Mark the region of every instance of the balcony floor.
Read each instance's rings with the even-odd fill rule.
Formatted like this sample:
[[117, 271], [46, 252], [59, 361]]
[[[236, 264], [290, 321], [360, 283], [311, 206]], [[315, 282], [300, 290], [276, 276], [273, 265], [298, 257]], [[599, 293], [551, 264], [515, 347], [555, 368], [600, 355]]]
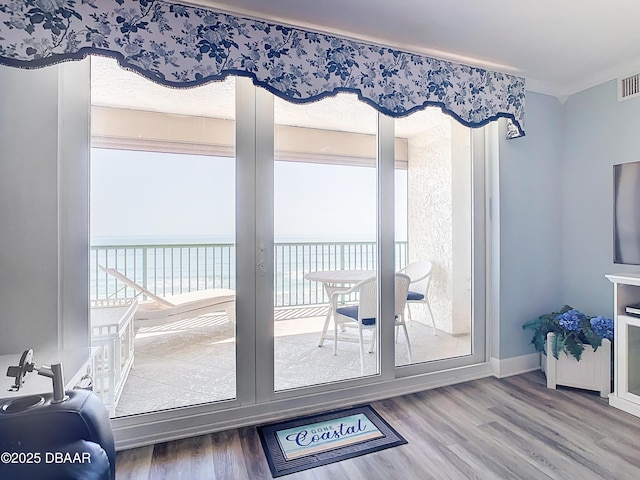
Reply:
[[[135, 363], [128, 377], [115, 413], [120, 416], [166, 409], [233, 398], [235, 394], [235, 334], [233, 325], [224, 314], [213, 314], [156, 327], [142, 328], [137, 331], [135, 342]], [[322, 349], [317, 345], [327, 306], [277, 308], [275, 315], [275, 387], [280, 390], [338, 381], [361, 376], [358, 344], [341, 340], [338, 344], [338, 355], [333, 355], [333, 341], [326, 340]], [[425, 317], [420, 305], [411, 309], [415, 319], [408, 327], [412, 348], [413, 363], [424, 362], [470, 354], [470, 335], [454, 336], [441, 331], [434, 337], [431, 327], [420, 321]], [[396, 365], [409, 363], [404, 335], [400, 333], [396, 349]], [[376, 355], [365, 352], [365, 375], [376, 374]], [[345, 335], [351, 337], [358, 331], [350, 328]]]

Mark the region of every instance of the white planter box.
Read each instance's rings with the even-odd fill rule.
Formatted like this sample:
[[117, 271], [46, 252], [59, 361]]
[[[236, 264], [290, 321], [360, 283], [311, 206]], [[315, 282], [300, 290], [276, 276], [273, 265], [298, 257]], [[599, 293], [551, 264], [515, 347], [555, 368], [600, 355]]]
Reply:
[[546, 373], [547, 381], [547, 387], [555, 389], [559, 385], [598, 391], [601, 397], [606, 397], [610, 394], [611, 376], [611, 341], [604, 339], [601, 346], [594, 352], [592, 347], [586, 345], [580, 361], [576, 360], [573, 356], [561, 352], [557, 361], [553, 355], [551, 345], [553, 334], [547, 334], [546, 347], [547, 355], [542, 354], [542, 370]]

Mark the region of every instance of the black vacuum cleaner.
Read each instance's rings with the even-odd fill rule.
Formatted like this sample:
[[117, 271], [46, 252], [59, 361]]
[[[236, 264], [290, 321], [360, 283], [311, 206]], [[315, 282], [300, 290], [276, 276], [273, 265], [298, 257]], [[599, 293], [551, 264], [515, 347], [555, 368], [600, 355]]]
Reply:
[[0, 399], [0, 479], [7, 480], [37, 479], [41, 480], [115, 480], [116, 457], [113, 437], [108, 412], [98, 397], [89, 390], [65, 390], [62, 364], [38, 365], [33, 361], [34, 355], [32, 348], [24, 351], [18, 364], [8, 368], [7, 375], [15, 380], [9, 391], [19, 391], [31, 371], [52, 379], [53, 389], [52, 393]]

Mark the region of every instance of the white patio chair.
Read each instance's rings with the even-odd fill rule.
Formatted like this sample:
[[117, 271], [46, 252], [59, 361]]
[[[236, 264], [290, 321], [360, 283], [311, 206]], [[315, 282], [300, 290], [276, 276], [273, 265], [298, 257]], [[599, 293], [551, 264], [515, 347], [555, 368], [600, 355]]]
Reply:
[[[331, 301], [334, 309], [333, 315], [334, 321], [334, 355], [337, 355], [338, 331], [339, 327], [358, 327], [358, 338], [361, 368], [361, 374], [364, 375], [364, 347], [363, 330], [371, 330], [372, 337], [370, 343], [369, 354], [373, 351], [377, 337], [377, 312], [378, 308], [377, 295], [377, 277], [372, 277], [357, 284], [345, 291], [333, 293]], [[395, 273], [395, 325], [403, 327], [407, 344], [408, 356], [411, 363], [411, 348], [408, 333], [404, 319], [404, 313], [410, 281], [410, 277], [401, 273]], [[358, 304], [349, 306], [337, 307], [337, 296], [346, 295], [356, 291], [359, 295]]]
[[235, 324], [235, 291], [227, 289], [208, 289], [174, 295], [159, 296], [140, 285], [113, 268], [108, 268], [98, 265], [101, 270], [117, 279], [118, 281], [137, 292], [146, 296], [148, 300], [140, 301], [134, 319], [136, 328], [143, 327], [156, 326], [189, 318], [193, 318], [208, 313], [224, 310], [227, 314], [228, 319]]
[[421, 304], [425, 305], [429, 313], [433, 330], [433, 334], [437, 336], [437, 333], [434, 316], [429, 301], [429, 290], [431, 278], [432, 266], [432, 262], [428, 261], [416, 261], [408, 265], [404, 268], [400, 270], [411, 278], [411, 282], [407, 298], [407, 305], [409, 324], [412, 320], [410, 304]]

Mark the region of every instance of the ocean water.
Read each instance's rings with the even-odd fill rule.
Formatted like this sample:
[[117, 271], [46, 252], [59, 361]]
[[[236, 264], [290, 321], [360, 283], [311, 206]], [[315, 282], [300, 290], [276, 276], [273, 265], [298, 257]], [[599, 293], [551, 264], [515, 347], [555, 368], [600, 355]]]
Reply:
[[[184, 239], [153, 238], [143, 243], [140, 238], [118, 241], [93, 240], [90, 252], [90, 299], [123, 298], [134, 296], [135, 292], [100, 270], [99, 265], [115, 268], [123, 274], [154, 293], [163, 296], [210, 288], [226, 288], [235, 289], [236, 253], [235, 245], [228, 241], [217, 241], [213, 244], [209, 236], [207, 244], [194, 238]], [[304, 279], [305, 274], [312, 271], [342, 269], [376, 269], [376, 242], [319, 242], [297, 241], [293, 242], [278, 242], [274, 244], [274, 301], [276, 307], [319, 304], [328, 302], [321, 285]], [[400, 268], [406, 264], [406, 242], [396, 242], [396, 267]]]

